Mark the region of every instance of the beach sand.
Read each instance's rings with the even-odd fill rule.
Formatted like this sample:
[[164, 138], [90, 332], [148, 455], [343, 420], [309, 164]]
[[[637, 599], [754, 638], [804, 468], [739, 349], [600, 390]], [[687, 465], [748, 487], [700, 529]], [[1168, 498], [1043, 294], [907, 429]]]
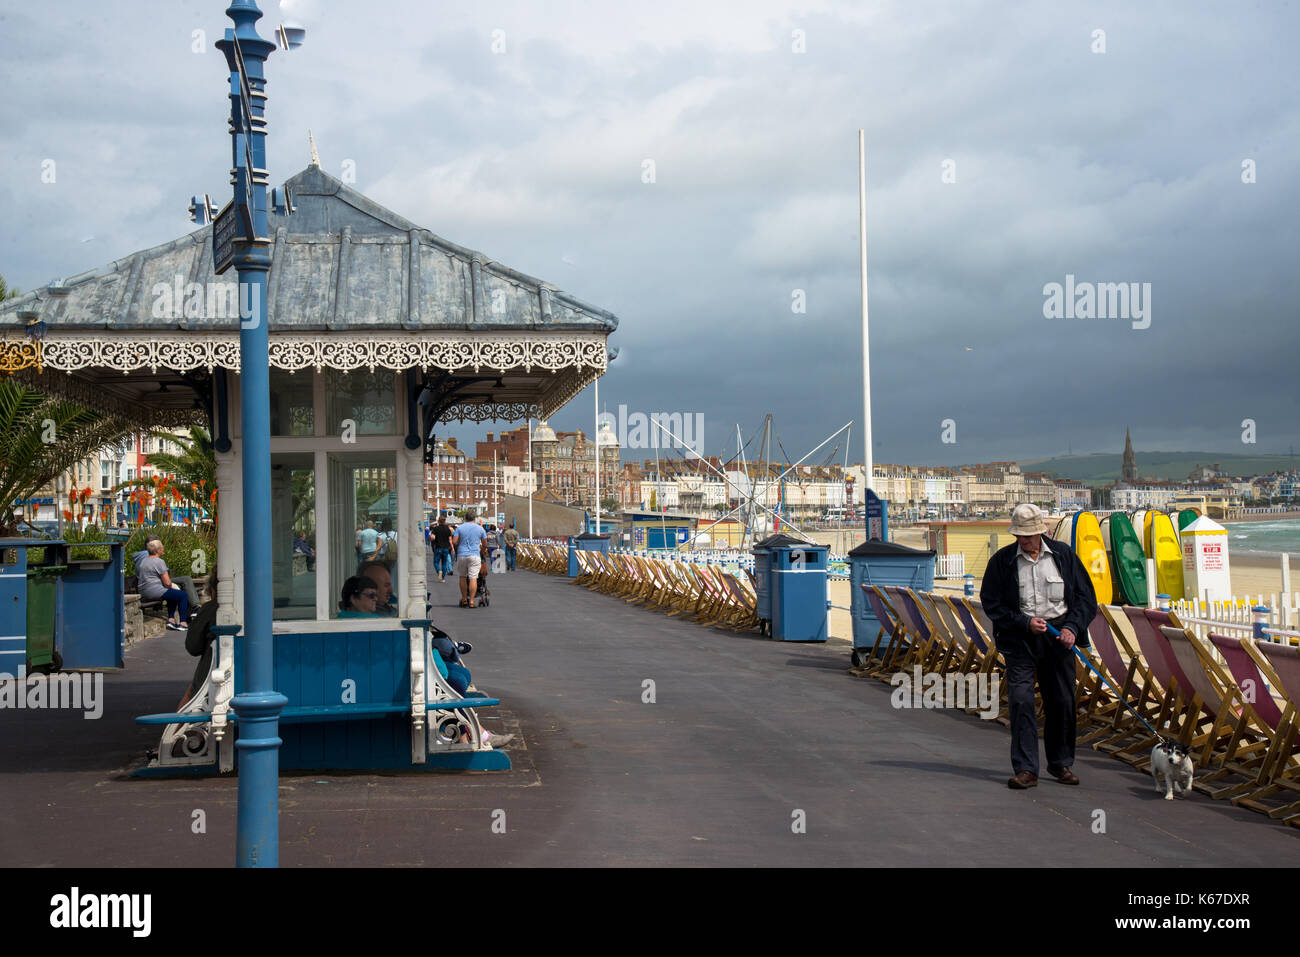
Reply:
[[[1229, 561], [1234, 595], [1239, 598], [1248, 598], [1253, 602], [1262, 596], [1266, 605], [1272, 606], [1282, 592], [1281, 561], [1280, 557], [1245, 554], [1232, 554]], [[844, 580], [833, 580], [828, 583], [829, 596], [833, 606], [829, 616], [828, 629], [832, 639], [852, 641], [851, 613], [840, 608], [851, 608], [851, 584]], [[1292, 592], [1300, 591], [1300, 554], [1291, 556], [1292, 579]], [[942, 585], [954, 585], [953, 589], [941, 589], [948, 594], [961, 594], [960, 582], [937, 582]], [[978, 595], [980, 582], [976, 580], [975, 589]]]

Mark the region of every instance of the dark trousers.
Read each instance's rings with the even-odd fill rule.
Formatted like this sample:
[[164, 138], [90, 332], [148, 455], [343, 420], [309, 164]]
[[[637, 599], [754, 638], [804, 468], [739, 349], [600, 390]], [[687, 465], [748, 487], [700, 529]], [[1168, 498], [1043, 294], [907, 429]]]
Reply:
[[[1075, 696], [1076, 673], [1074, 653], [1053, 636], [1046, 634], [1029, 634], [1019, 641], [1007, 641], [999, 646], [1006, 663], [1011, 731], [1011, 763], [1014, 772], [1028, 771], [1039, 774], [1038, 733], [1035, 709], [1035, 677], [1043, 699], [1045, 723], [1043, 736], [1047, 763], [1052, 766], [1069, 767], [1074, 764], [1077, 727]], [[1052, 622], [1059, 627], [1059, 619]]]
[[186, 592], [176, 588], [165, 590], [162, 597], [166, 602], [169, 618], [176, 617], [180, 625], [187, 625], [189, 618], [189, 600]]

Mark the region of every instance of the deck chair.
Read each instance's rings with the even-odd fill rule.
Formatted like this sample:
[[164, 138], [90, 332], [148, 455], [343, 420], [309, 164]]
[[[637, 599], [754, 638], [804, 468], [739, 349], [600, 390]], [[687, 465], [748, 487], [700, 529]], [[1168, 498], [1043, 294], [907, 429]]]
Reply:
[[[1262, 786], [1248, 794], [1232, 798], [1233, 803], [1266, 813], [1269, 817], [1300, 826], [1300, 783], [1300, 652], [1300, 648], [1267, 641], [1246, 641], [1241, 644], [1253, 660], [1261, 676], [1284, 701], [1284, 714], [1264, 769]], [[1286, 802], [1279, 806], [1271, 806], [1265, 799], [1280, 799]]]
[[1113, 734], [1093, 744], [1094, 749], [1108, 753], [1143, 770], [1149, 765], [1151, 749], [1160, 741], [1158, 734], [1164, 730], [1179, 710], [1181, 701], [1167, 654], [1153, 636], [1154, 627], [1140, 608], [1100, 605], [1100, 609], [1105, 616], [1115, 639], [1133, 664], [1136, 674], [1141, 676], [1141, 695], [1135, 707], [1149, 725], [1157, 731], [1156, 736], [1125, 709], [1116, 715]]
[[639, 557], [634, 559], [638, 568], [639, 578], [639, 585], [635, 591], [627, 600], [631, 604], [643, 606], [654, 599], [655, 592], [659, 587], [659, 579], [657, 573], [657, 560]]
[[901, 586], [884, 586], [884, 590], [912, 640], [908, 652], [898, 664], [898, 670], [909, 670], [916, 664], [925, 664], [934, 654], [937, 638], [931, 634], [929, 627], [915, 606], [914, 602]]
[[941, 622], [954, 643], [959, 648], [959, 653], [949, 666], [962, 673], [980, 673], [983, 655], [971, 639], [963, 624], [958, 618], [952, 606], [945, 596], [935, 593], [920, 593], [919, 596], [928, 606], [927, 610], [932, 618]]
[[[985, 675], [983, 653], [973, 640], [963, 621], [959, 617], [948, 597], [935, 593], [917, 593], [923, 608], [934, 622], [945, 631], [957, 651], [948, 661], [947, 670], [962, 674]], [[1006, 687], [1000, 683], [999, 713], [995, 718], [1009, 724], [1009, 714], [1006, 710]], [[965, 709], [968, 714], [981, 714], [981, 710], [976, 704]]]
[[[1252, 789], [1271, 741], [1271, 730], [1258, 714], [1233, 680], [1194, 634], [1182, 627], [1163, 625], [1161, 631], [1180, 667], [1202, 702], [1202, 707], [1213, 714], [1211, 729], [1201, 740], [1193, 741], [1193, 756], [1199, 772], [1193, 786], [1215, 798], [1231, 797]], [[1235, 776], [1244, 780], [1236, 784], [1222, 785], [1222, 779]]]
[[757, 614], [757, 598], [748, 585], [747, 580], [733, 573], [723, 571], [721, 575], [723, 583], [733, 597], [735, 608], [735, 612], [728, 626], [739, 632], [750, 631], [759, 626]]
[[1205, 698], [1203, 692], [1213, 692], [1216, 700], [1222, 695], [1214, 689], [1213, 683], [1186, 671], [1180, 658], [1174, 651], [1163, 629], [1169, 627], [1182, 631], [1182, 626], [1172, 613], [1154, 609], [1140, 609], [1150, 628], [1150, 637], [1163, 656], [1169, 667], [1172, 685], [1177, 691], [1182, 710], [1177, 715], [1179, 722], [1179, 740], [1194, 751], [1203, 747], [1207, 736], [1215, 723], [1217, 710], [1212, 701]]
[[702, 589], [700, 601], [702, 607], [697, 619], [714, 627], [729, 627], [735, 620], [737, 613], [737, 601], [725, 583], [722, 570], [712, 565], [696, 566], [696, 574], [701, 583]]
[[672, 562], [669, 567], [669, 583], [671, 587], [666, 602], [665, 610], [669, 617], [694, 614], [698, 608], [703, 586], [696, 575], [694, 566], [683, 562]]
[[863, 664], [852, 672], [859, 675], [888, 676], [897, 670], [896, 665], [906, 653], [912, 639], [907, 633], [904, 623], [892, 604], [882, 586], [864, 584], [864, 593], [875, 617], [880, 622], [881, 626], [870, 652]]
[[927, 600], [924, 594], [905, 587], [902, 592], [917, 616], [923, 621], [932, 638], [931, 652], [924, 664], [925, 671], [945, 674], [959, 658], [962, 649], [957, 639], [948, 628], [946, 622], [937, 614], [932, 603]]
[[1004, 668], [1004, 662], [996, 648], [996, 644], [992, 636], [991, 623], [988, 624], [988, 631], [983, 627], [979, 619], [982, 614], [982, 606], [977, 614], [974, 606], [976, 600], [955, 596], [948, 596], [947, 600], [970, 639], [978, 648], [983, 658], [981, 670], [987, 674], [996, 668]]
[[[1081, 712], [1089, 717], [1092, 727], [1079, 734], [1077, 739], [1079, 744], [1090, 744], [1095, 740], [1112, 737], [1132, 719], [1125, 702], [1142, 712], [1147, 692], [1140, 658], [1131, 655], [1126, 662], [1120, 641], [1112, 630], [1107, 615], [1100, 609], [1089, 626], [1089, 637], [1096, 654], [1089, 659], [1105, 676], [1118, 692], [1119, 697], [1101, 681], [1097, 681], [1092, 695], [1081, 704]], [[1131, 721], [1134, 726], [1141, 727], [1136, 721]]]

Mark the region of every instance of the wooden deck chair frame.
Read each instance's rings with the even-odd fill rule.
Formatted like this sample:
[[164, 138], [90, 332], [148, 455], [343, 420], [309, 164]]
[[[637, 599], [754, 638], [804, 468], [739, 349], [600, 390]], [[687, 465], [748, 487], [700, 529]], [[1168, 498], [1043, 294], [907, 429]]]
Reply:
[[983, 660], [983, 656], [978, 647], [972, 640], [964, 625], [946, 596], [936, 593], [920, 593], [929, 606], [932, 616], [941, 619], [946, 630], [960, 649], [960, 656], [951, 666], [961, 673], [980, 673]]
[[871, 654], [860, 671], [887, 681], [897, 671], [902, 660], [909, 652], [914, 640], [908, 631], [906, 623], [896, 608], [884, 586], [870, 584], [870, 589], [876, 600], [872, 605], [877, 617], [883, 610], [889, 622], [882, 621], [882, 631], [888, 630], [888, 637], [883, 647], [878, 637]]
[[1275, 658], [1283, 656], [1300, 665], [1300, 651], [1291, 646], [1244, 639], [1242, 645], [1269, 686], [1281, 694], [1286, 706], [1261, 778], [1261, 786], [1247, 794], [1231, 798], [1233, 803], [1300, 826], [1300, 800], [1273, 807], [1266, 803], [1264, 799], [1283, 794], [1300, 798], [1300, 737], [1300, 680], [1288, 682], [1275, 666]]
[[922, 594], [911, 588], [903, 588], [902, 592], [911, 603], [911, 607], [924, 623], [931, 637], [931, 648], [924, 665], [924, 671], [942, 674], [946, 674], [960, 650], [959, 644], [947, 627], [946, 623], [935, 612], [932, 606]]

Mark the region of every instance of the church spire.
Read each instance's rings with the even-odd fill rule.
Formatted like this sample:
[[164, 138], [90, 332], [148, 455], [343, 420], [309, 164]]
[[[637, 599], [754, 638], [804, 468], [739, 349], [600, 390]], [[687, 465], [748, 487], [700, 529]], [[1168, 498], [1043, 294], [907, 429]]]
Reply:
[[1137, 471], [1134, 451], [1131, 440], [1131, 436], [1128, 428], [1126, 426], [1126, 436], [1125, 447], [1123, 455], [1122, 478], [1125, 483], [1134, 484], [1137, 480]]

